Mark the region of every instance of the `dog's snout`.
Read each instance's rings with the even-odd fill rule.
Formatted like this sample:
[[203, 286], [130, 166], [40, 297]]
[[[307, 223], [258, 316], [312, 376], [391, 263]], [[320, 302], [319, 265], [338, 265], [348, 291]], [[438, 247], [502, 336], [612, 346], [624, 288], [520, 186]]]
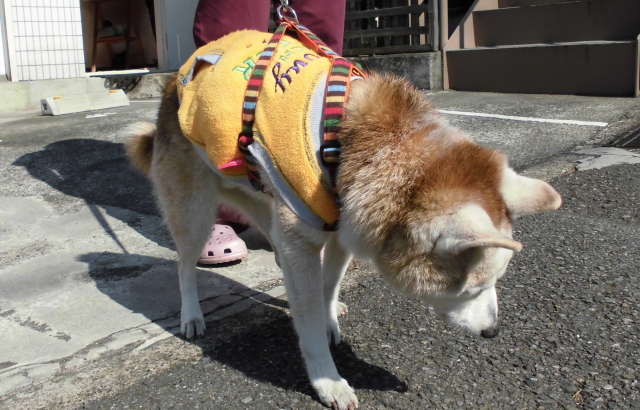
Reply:
[[482, 337], [487, 338], [493, 338], [498, 335], [499, 331], [500, 331], [501, 323], [499, 316], [495, 321], [494, 324], [487, 328], [482, 330], [480, 333]]
[[485, 329], [481, 331], [481, 336], [485, 338], [492, 338], [498, 335], [498, 334], [500, 330], [500, 325], [498, 322], [496, 325], [490, 328]]

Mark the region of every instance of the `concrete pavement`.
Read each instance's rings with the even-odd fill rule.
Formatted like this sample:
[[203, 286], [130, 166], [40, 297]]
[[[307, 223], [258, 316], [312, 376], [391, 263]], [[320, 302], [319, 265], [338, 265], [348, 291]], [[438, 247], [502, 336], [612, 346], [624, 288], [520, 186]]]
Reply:
[[[166, 230], [156, 212], [148, 182], [127, 164], [118, 130], [136, 120], [154, 121], [158, 103], [150, 100], [135, 102], [129, 107], [105, 110], [102, 117], [94, 117], [95, 112], [56, 117], [27, 116], [19, 119], [3, 118], [0, 134], [0, 345], [0, 395], [14, 405], [20, 397], [30, 397], [50, 379], [104, 361], [114, 353], [138, 352], [174, 335], [178, 329], [179, 305], [175, 251]], [[576, 149], [600, 145], [640, 126], [640, 100], [562, 96], [527, 96], [472, 93], [442, 92], [430, 96], [439, 109], [467, 113], [447, 115], [452, 123], [467, 131], [480, 142], [507, 152], [514, 166], [530, 175], [549, 178], [575, 169], [575, 159], [587, 157], [575, 153]], [[241, 263], [215, 267], [200, 267], [200, 295], [208, 321], [218, 321], [249, 307], [252, 303], [283, 295], [280, 273], [264, 240], [251, 229], [242, 235], [251, 250], [248, 258]], [[604, 123], [608, 125], [581, 125], [531, 121], [530, 118]], [[469, 116], [470, 113], [518, 117], [514, 119]]]
[[[113, 115], [94, 118], [94, 112], [57, 118], [33, 116], [6, 123], [2, 131], [2, 196], [0, 200], [2, 234], [0, 240], [0, 331], [3, 335], [0, 352], [0, 394], [59, 371], [61, 359], [69, 368], [131, 342], [175, 333], [180, 305], [175, 252], [167, 231], [156, 212], [148, 182], [128, 166], [118, 133], [122, 126], [140, 119], [154, 120], [157, 103], [141, 103], [132, 107], [104, 111]], [[284, 293], [278, 281], [280, 273], [263, 238], [251, 230], [242, 234], [250, 249], [250, 256], [242, 263], [225, 267], [203, 268], [200, 277], [203, 308], [210, 313], [219, 311], [247, 298], [260, 297], [261, 292], [250, 290], [260, 286], [273, 297]]]
[[[485, 410], [542, 409], [640, 409], [640, 316], [638, 308], [640, 283], [637, 279], [640, 202], [640, 165], [622, 165], [567, 174], [552, 181], [566, 201], [558, 212], [523, 218], [516, 224], [515, 236], [526, 248], [515, 257], [505, 277], [498, 282], [502, 325], [500, 335], [489, 340], [459, 334], [429, 313], [424, 304], [393, 294], [366, 262], [350, 266], [340, 297], [349, 307], [349, 313], [340, 320], [344, 343], [331, 351], [341, 375], [357, 390], [361, 409], [474, 409]], [[224, 409], [237, 410], [322, 409], [307, 380], [285, 300], [272, 299], [214, 323], [203, 338], [193, 343], [172, 337], [141, 350], [137, 343], [72, 369], [5, 397], [0, 408], [93, 409]]]

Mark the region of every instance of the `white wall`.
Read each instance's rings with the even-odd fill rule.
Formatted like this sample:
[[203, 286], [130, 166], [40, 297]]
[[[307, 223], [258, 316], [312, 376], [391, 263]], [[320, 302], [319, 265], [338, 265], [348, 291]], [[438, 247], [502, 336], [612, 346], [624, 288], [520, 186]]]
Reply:
[[4, 80], [4, 78], [1, 78], [6, 76], [7, 72], [6, 64], [8, 63], [8, 56], [7, 51], [5, 45], [6, 40], [6, 36], [4, 28], [4, 9], [0, 1], [0, 80]]
[[[160, 70], [176, 70], [180, 68], [193, 53], [196, 49], [193, 37], [193, 23], [198, 0], [156, 0], [156, 16], [157, 32], [160, 42], [161, 51], [159, 55], [161, 65]], [[161, 36], [163, 31], [166, 36]]]
[[79, 0], [3, 0], [10, 3], [11, 11], [11, 20], [6, 23], [12, 25], [13, 36], [7, 41], [13, 41], [15, 52], [15, 73], [12, 71], [12, 79], [23, 80], [33, 80], [80, 77], [85, 76], [81, 18]]

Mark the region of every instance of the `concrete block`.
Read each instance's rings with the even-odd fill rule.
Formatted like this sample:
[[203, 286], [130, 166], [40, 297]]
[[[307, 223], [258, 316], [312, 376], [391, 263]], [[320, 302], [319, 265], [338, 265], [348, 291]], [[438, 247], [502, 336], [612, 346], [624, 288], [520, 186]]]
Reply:
[[0, 94], [3, 97], [0, 101], [0, 113], [9, 113], [17, 111], [35, 111], [40, 110], [41, 99], [57, 96], [66, 96], [107, 91], [104, 78], [82, 78], [59, 79], [31, 81], [9, 82], [0, 82]]
[[109, 90], [108, 84], [104, 78], [96, 77], [90, 77], [85, 79], [86, 81], [86, 92], [91, 93], [99, 92], [103, 92]]
[[243, 299], [243, 297], [239, 295], [222, 295], [222, 296], [215, 298], [214, 301], [219, 305], [229, 305]]
[[175, 73], [173, 72], [168, 72], [166, 73], [157, 73], [147, 74], [143, 76], [135, 88], [127, 94], [132, 99], [139, 99], [158, 98], [162, 97], [167, 80]]
[[78, 357], [81, 357], [86, 359], [87, 360], [92, 360], [100, 356], [104, 353], [108, 351], [107, 347], [103, 345], [99, 345], [95, 347], [90, 349], [85, 353], [79, 354], [78, 353]]
[[285, 287], [283, 286], [278, 286], [264, 293], [254, 297], [256, 300], [263, 301], [269, 300], [271, 298], [277, 298], [285, 294], [286, 292]]
[[65, 364], [65, 370], [67, 369], [71, 369], [86, 364], [88, 361], [88, 359], [83, 357], [74, 357], [66, 363]]
[[[67, 79], [41, 80], [27, 82], [29, 89], [29, 99], [28, 104], [31, 106], [39, 105], [42, 99], [57, 96], [65, 96], [83, 94], [91, 92], [102, 92], [106, 91], [102, 82], [98, 79], [86, 78], [71, 78]], [[90, 90], [89, 84], [92, 85]], [[98, 83], [102, 83], [99, 87]]]
[[398, 54], [366, 56], [349, 58], [352, 61], [361, 64], [364, 69], [381, 72], [391, 72], [405, 77], [420, 89], [437, 90], [443, 90], [443, 75], [442, 57], [441, 52], [426, 52], [422, 53]]
[[141, 327], [139, 328], [144, 331], [149, 335], [151, 336], [155, 336], [158, 334], [165, 332], [165, 329], [156, 323], [153, 322], [148, 324]]
[[103, 92], [71, 95], [54, 96], [47, 98], [41, 100], [41, 111], [42, 115], [61, 115], [78, 112], [90, 111], [129, 105], [129, 100], [122, 90], [112, 90]]
[[205, 317], [205, 322], [210, 323], [241, 312], [246, 310], [251, 307], [254, 303], [263, 302], [281, 296], [286, 293], [284, 286], [279, 286], [264, 293], [259, 293], [252, 297], [247, 298], [233, 304], [215, 313]]
[[215, 321], [220, 320], [226, 317], [239, 313], [248, 309], [252, 305], [258, 301], [252, 298], [248, 298], [241, 301], [235, 303], [211, 315], [205, 317], [205, 322], [208, 323]]
[[207, 314], [212, 312], [221, 306], [219, 305], [221, 304], [214, 302], [216, 301], [205, 301], [207, 302], [203, 302], [200, 304], [203, 314]]
[[3, 95], [0, 99], [0, 113], [7, 113], [15, 111], [20, 111], [28, 109], [29, 89], [25, 84], [18, 82], [0, 82], [0, 95]]
[[598, 147], [596, 148], [585, 149], [574, 151], [578, 154], [587, 155], [593, 155], [586, 158], [578, 160], [579, 164], [575, 167], [580, 171], [595, 169], [599, 169], [613, 165], [626, 164], [640, 164], [640, 155], [623, 149], [611, 147]]
[[179, 328], [181, 324], [181, 320], [180, 317], [174, 318], [172, 318], [174, 317], [162, 320], [158, 320], [156, 323], [162, 327], [164, 329], [171, 329], [177, 327]]

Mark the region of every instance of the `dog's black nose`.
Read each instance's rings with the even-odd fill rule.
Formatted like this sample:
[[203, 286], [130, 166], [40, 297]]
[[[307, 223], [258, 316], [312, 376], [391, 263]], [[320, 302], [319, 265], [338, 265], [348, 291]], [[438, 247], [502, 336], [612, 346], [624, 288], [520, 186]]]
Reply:
[[500, 330], [500, 326], [498, 323], [497, 325], [491, 328], [485, 329], [481, 331], [481, 336], [485, 338], [492, 338], [498, 335], [498, 334]]

